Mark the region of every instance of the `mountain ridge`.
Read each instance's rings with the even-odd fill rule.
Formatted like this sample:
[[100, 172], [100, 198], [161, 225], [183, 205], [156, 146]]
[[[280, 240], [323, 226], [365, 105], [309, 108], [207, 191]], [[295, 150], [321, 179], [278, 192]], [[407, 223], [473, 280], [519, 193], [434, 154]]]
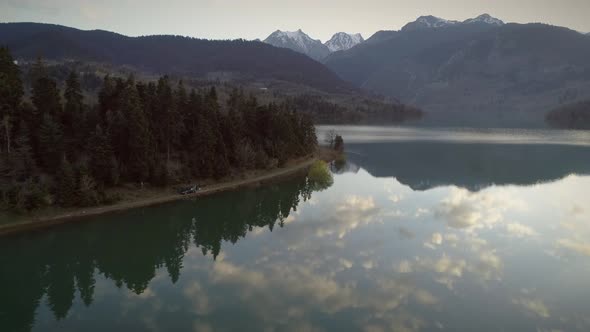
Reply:
[[290, 49], [297, 52], [304, 54], [318, 61], [326, 57], [330, 52], [329, 48], [323, 44], [322, 44], [320, 40], [315, 40], [300, 29], [296, 31], [285, 31], [277, 30], [268, 36], [263, 42], [277, 47]]
[[556, 107], [560, 104], [590, 97], [590, 39], [570, 29], [537, 23], [523, 24], [510, 23], [502, 24], [481, 15], [483, 22], [452, 23], [440, 28], [409, 29], [398, 31], [380, 31], [362, 44], [348, 51], [331, 54], [325, 61], [326, 65], [343, 78], [361, 88], [392, 97], [399, 98], [402, 102], [416, 105], [431, 115], [435, 113], [445, 114], [456, 113], [463, 119], [468, 112], [475, 117], [484, 118], [484, 114], [508, 121], [514, 116], [522, 117], [523, 121], [543, 125], [543, 109]]
[[103, 30], [82, 30], [59, 25], [38, 23], [0, 23], [0, 44], [8, 46], [16, 59], [33, 60], [40, 56], [49, 60], [76, 60], [102, 62], [122, 66], [128, 66], [152, 73], [181, 74], [193, 77], [206, 77], [213, 73], [222, 73], [238, 78], [242, 77], [258, 80], [272, 80], [285, 81], [308, 86], [328, 92], [343, 91], [351, 91], [352, 85], [343, 81], [325, 66], [301, 54], [288, 49], [274, 47], [260, 42], [240, 40], [225, 41], [200, 39], [188, 37], [165, 35], [130, 37], [120, 34]]
[[276, 47], [287, 48], [306, 55], [318, 61], [322, 61], [330, 54], [334, 52], [347, 50], [365, 41], [360, 33], [352, 34], [341, 32], [336, 33], [327, 41], [323, 43], [319, 40], [314, 39], [300, 29], [296, 31], [288, 31], [276, 30], [263, 41]]

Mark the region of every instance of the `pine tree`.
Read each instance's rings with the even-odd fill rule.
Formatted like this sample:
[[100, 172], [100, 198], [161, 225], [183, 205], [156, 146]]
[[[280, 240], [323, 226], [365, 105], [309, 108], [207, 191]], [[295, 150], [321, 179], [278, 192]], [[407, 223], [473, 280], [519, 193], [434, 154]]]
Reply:
[[141, 107], [135, 84], [128, 84], [123, 92], [121, 100], [122, 102], [121, 108], [125, 110], [128, 118], [128, 126], [129, 130], [128, 145], [129, 152], [128, 165], [129, 174], [132, 180], [142, 182], [146, 180], [149, 176], [150, 148], [150, 133], [147, 119]]
[[[188, 106], [187, 92], [182, 81], [180, 81], [174, 95], [174, 103], [168, 118], [169, 124], [169, 136], [171, 145], [175, 148], [179, 148], [181, 144], [181, 139], [185, 130], [185, 126], [184, 125], [186, 110]], [[170, 157], [170, 153], [168, 153], [167, 158], [169, 161]], [[170, 152], [170, 149], [167, 150]]]
[[212, 132], [213, 141], [213, 149], [212, 153], [215, 161], [213, 165], [214, 169], [213, 175], [217, 178], [220, 178], [228, 174], [230, 170], [230, 166], [227, 155], [227, 152], [223, 136], [220, 119], [219, 105], [217, 97], [217, 93], [215, 87], [212, 87], [209, 92], [205, 100], [204, 110], [204, 114], [208, 121]]
[[[39, 59], [32, 70], [31, 76], [34, 77], [32, 95], [32, 100], [34, 107], [29, 120], [29, 128], [32, 133], [32, 147], [40, 163], [45, 164], [45, 162], [42, 158], [44, 153], [41, 141], [42, 129], [42, 125], [48, 116], [53, 121], [57, 121], [61, 116], [62, 110], [59, 90], [55, 81], [49, 78], [44, 63]], [[52, 163], [54, 170], [58, 167], [62, 156]], [[61, 139], [58, 147], [61, 148]], [[61, 128], [60, 133], [61, 136]]]
[[106, 75], [103, 80], [103, 84], [98, 94], [98, 100], [99, 116], [103, 125], [106, 121], [107, 111], [115, 112], [119, 109], [117, 105], [118, 103], [118, 97], [117, 82], [108, 75]]
[[38, 78], [33, 84], [32, 99], [34, 105], [42, 118], [44, 114], [48, 114], [55, 118], [61, 118], [62, 109], [60, 93], [56, 81], [50, 78], [47, 74], [43, 63], [41, 61], [36, 69]]
[[76, 138], [77, 138], [76, 131], [80, 128], [80, 124], [83, 116], [83, 97], [78, 76], [73, 70], [69, 75], [66, 81], [66, 86], [64, 94], [65, 102], [64, 111], [61, 118], [61, 122], [63, 130], [66, 149], [69, 155], [73, 155], [76, 150], [81, 150], [82, 146], [77, 145]]
[[20, 72], [19, 68], [15, 63], [8, 49], [0, 46], [0, 118], [3, 135], [0, 138], [1, 146], [5, 148], [6, 153], [10, 154], [14, 131], [14, 126], [21, 120], [17, 111], [21, 103], [21, 99], [24, 94], [23, 84], [20, 78]]
[[119, 176], [118, 164], [117, 164], [108, 136], [103, 131], [99, 124], [89, 139], [88, 148], [90, 155], [90, 167], [91, 173], [94, 178], [98, 182], [99, 186], [109, 185], [113, 185], [117, 184]]
[[17, 110], [22, 98], [24, 94], [24, 90], [22, 81], [20, 77], [20, 69], [15, 63], [8, 49], [4, 47], [0, 47], [0, 119], [7, 115], [15, 116], [14, 112]]
[[109, 138], [111, 146], [115, 155], [118, 159], [123, 161], [127, 161], [129, 155], [128, 144], [129, 130], [128, 125], [128, 121], [126, 117], [120, 109], [114, 112], [108, 111], [106, 115], [107, 135]]
[[36, 170], [36, 165], [31, 148], [28, 129], [24, 121], [21, 121], [17, 135], [15, 139], [15, 147], [14, 152], [11, 156], [12, 173], [14, 178], [18, 181], [24, 181], [25, 178], [34, 174]]
[[63, 157], [63, 134], [59, 124], [50, 114], [45, 114], [40, 128], [39, 139], [39, 156], [46, 171], [50, 174], [54, 174], [58, 168]]
[[59, 205], [66, 207], [75, 205], [77, 199], [76, 182], [75, 174], [71, 165], [68, 161], [67, 158], [63, 158], [59, 169], [56, 177], [58, 181], [57, 194], [57, 201]]

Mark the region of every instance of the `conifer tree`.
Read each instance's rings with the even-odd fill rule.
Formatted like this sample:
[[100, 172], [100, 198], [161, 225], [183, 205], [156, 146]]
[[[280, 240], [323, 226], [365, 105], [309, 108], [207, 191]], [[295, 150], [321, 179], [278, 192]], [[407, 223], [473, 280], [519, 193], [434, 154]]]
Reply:
[[21, 121], [17, 135], [15, 138], [15, 148], [14, 152], [11, 156], [13, 172], [13, 177], [18, 181], [22, 181], [36, 172], [36, 163], [32, 151], [29, 138], [29, 131], [24, 121]]
[[56, 177], [58, 181], [57, 186], [57, 202], [62, 206], [66, 207], [70, 206], [75, 205], [77, 197], [76, 187], [76, 180], [74, 171], [71, 165], [68, 161], [67, 158], [63, 158]]
[[33, 82], [32, 100], [34, 105], [39, 113], [41, 120], [44, 114], [48, 114], [55, 118], [60, 118], [62, 111], [61, 99], [59, 90], [56, 81], [50, 78], [47, 73], [43, 63], [41, 61], [36, 68], [38, 78]]
[[71, 71], [66, 81], [66, 86], [64, 94], [65, 102], [64, 111], [61, 120], [64, 136], [64, 141], [66, 149], [69, 155], [73, 154], [75, 150], [80, 150], [82, 147], [78, 144], [83, 142], [76, 142], [77, 137], [76, 132], [80, 127], [83, 116], [83, 97], [78, 76], [74, 71]]
[[15, 63], [8, 49], [4, 47], [0, 47], [0, 119], [7, 115], [15, 117], [15, 113], [19, 106], [24, 93], [23, 83], [20, 77], [20, 69]]
[[149, 176], [150, 150], [150, 135], [148, 121], [141, 107], [135, 84], [127, 84], [121, 98], [122, 105], [121, 106], [125, 111], [127, 115], [129, 132], [128, 143], [129, 154], [128, 161], [128, 171], [132, 180], [142, 182], [146, 180]]
[[54, 174], [58, 168], [63, 157], [63, 134], [59, 124], [50, 114], [44, 114], [44, 116], [40, 127], [39, 138], [39, 159], [47, 172], [50, 174]]
[[97, 125], [95, 130], [89, 140], [90, 166], [91, 174], [100, 186], [117, 184], [119, 176], [118, 164], [117, 163], [108, 136], [103, 131], [100, 125]]
[[[2, 146], [7, 153], [10, 154], [15, 125], [20, 121], [18, 109], [19, 109], [22, 97], [24, 94], [23, 84], [20, 78], [20, 72], [19, 68], [15, 63], [8, 49], [0, 46], [0, 117], [2, 132], [0, 138], [0, 142], [3, 142]], [[4, 149], [0, 148], [0, 151]]]

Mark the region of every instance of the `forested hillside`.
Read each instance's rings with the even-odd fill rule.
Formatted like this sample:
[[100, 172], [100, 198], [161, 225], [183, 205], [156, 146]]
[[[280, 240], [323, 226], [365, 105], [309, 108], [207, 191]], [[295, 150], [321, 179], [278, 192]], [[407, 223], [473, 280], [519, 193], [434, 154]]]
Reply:
[[6, 48], [0, 48], [0, 144], [0, 203], [2, 207], [24, 211], [50, 205], [69, 206], [89, 206], [112, 202], [117, 199], [108, 195], [104, 189], [131, 182], [142, 188], [146, 184], [161, 186], [197, 178], [219, 178], [248, 169], [279, 167], [289, 159], [305, 156], [314, 151], [316, 144], [315, 129], [309, 116], [275, 104], [261, 105], [253, 96], [247, 96], [237, 89], [232, 92], [227, 102], [227, 112], [221, 112], [216, 88], [188, 91], [182, 82], [172, 82], [164, 75], [156, 83], [136, 81], [131, 77], [125, 79], [106, 76], [99, 91], [97, 105], [89, 105], [83, 100], [78, 74], [71, 72], [62, 92], [54, 80], [49, 77], [42, 61], [34, 65], [31, 103], [23, 102], [24, 89], [19, 68]]
[[129, 67], [156, 74], [169, 74], [195, 77], [220, 76], [251, 80], [278, 80], [304, 85], [325, 91], [333, 92], [352, 91], [352, 87], [323, 65], [302, 54], [283, 48], [279, 48], [260, 42], [240, 40], [208, 40], [169, 35], [130, 37], [102, 30], [85, 31], [57, 25], [33, 23], [0, 23], [0, 44], [10, 48], [15, 58], [30, 61], [40, 57], [51, 60], [70, 60], [91, 61]]

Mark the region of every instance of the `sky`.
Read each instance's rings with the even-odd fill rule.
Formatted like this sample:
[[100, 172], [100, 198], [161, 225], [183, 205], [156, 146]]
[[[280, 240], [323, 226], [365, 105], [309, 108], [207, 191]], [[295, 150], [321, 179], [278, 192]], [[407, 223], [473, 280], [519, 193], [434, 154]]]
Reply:
[[38, 22], [59, 24], [87, 30], [94, 29], [108, 30], [131, 36], [162, 34], [172, 34], [211, 39], [263, 39], [277, 29], [291, 31], [301, 29], [314, 38], [325, 41], [337, 32], [361, 33], [366, 39], [378, 30], [397, 30], [407, 23], [422, 15], [432, 15], [453, 20], [463, 20], [487, 13], [508, 22], [526, 23], [539, 22], [568, 27], [581, 32], [590, 32], [590, 0], [353, 0], [251, 0], [247, 1], [229, 0], [62, 0], [0, 0], [0, 22]]

